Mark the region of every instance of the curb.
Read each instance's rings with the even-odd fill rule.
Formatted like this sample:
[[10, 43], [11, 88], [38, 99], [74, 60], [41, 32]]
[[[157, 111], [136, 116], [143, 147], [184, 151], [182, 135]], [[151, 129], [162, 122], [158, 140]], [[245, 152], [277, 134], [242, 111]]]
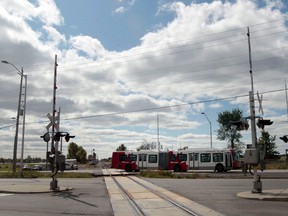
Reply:
[[237, 197], [254, 200], [267, 201], [283, 201], [288, 202], [288, 189], [278, 189], [276, 190], [266, 190], [261, 193], [253, 193], [250, 191], [241, 192], [237, 194]]
[[71, 190], [74, 188], [68, 187], [63, 187], [63, 190], [61, 186], [60, 189], [56, 191], [50, 190], [50, 189], [46, 184], [45, 186], [41, 185], [28, 185], [30, 186], [24, 185], [11, 185], [6, 188], [7, 189], [1, 188], [0, 189], [0, 193], [25, 194], [37, 194], [41, 193], [62, 192]]

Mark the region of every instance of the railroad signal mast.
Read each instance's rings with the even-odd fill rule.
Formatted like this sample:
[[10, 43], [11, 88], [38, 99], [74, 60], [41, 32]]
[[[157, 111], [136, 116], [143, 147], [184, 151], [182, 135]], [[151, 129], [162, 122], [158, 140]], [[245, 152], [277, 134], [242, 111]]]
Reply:
[[[58, 114], [56, 118], [56, 94], [57, 84], [56, 86], [57, 80], [57, 55], [55, 55], [54, 77], [53, 90], [53, 98], [52, 117], [48, 112], [47, 117], [49, 118], [50, 122], [46, 127], [47, 131], [44, 135], [40, 136], [47, 144], [46, 165], [46, 169], [47, 167], [47, 161], [49, 161], [51, 166], [52, 176], [52, 180], [50, 183], [50, 189], [54, 191], [58, 191], [59, 189], [58, 185], [58, 181], [56, 177], [57, 174], [59, 169], [62, 171], [66, 170], [65, 169], [65, 157], [62, 153], [62, 138], [63, 136], [68, 143], [70, 139], [70, 138], [74, 138], [76, 136], [72, 136], [67, 132], [60, 132], [60, 107]], [[49, 153], [48, 148], [48, 144], [50, 140], [51, 137], [51, 140], [51, 150]], [[60, 139], [61, 141], [61, 151], [58, 151], [58, 146]], [[52, 127], [52, 132], [50, 137], [50, 135], [49, 131], [50, 127]]]
[[[245, 154], [244, 159], [246, 164], [251, 164], [249, 165], [253, 166], [254, 172], [254, 176], [253, 187], [251, 192], [254, 193], [261, 193], [262, 191], [262, 183], [260, 179], [260, 177], [257, 173], [257, 166], [259, 165], [260, 161], [260, 155], [264, 155], [266, 154], [261, 154], [260, 149], [257, 144], [256, 123], [255, 107], [253, 79], [252, 64], [251, 50], [250, 35], [250, 31], [248, 26], [247, 29], [248, 42], [249, 56], [249, 62], [250, 70], [249, 70], [251, 81], [251, 91], [249, 91], [249, 98], [250, 112], [251, 128], [252, 148], [248, 148], [245, 150]], [[265, 120], [261, 118], [260, 117], [257, 123], [257, 126], [263, 130], [264, 130], [265, 125], [271, 125], [273, 122], [269, 120]], [[261, 99], [261, 103], [259, 100], [259, 103], [262, 110], [262, 97]]]

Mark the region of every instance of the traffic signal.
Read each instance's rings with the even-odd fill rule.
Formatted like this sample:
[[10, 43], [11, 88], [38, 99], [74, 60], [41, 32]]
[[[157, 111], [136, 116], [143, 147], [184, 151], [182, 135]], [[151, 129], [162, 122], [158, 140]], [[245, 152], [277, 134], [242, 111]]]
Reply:
[[265, 126], [265, 125], [269, 125], [273, 124], [273, 121], [272, 121], [268, 119], [260, 119], [257, 121], [257, 125], [259, 129], [260, 128], [263, 130]]
[[230, 121], [231, 124], [235, 126], [236, 126], [236, 130], [248, 130], [249, 126], [248, 122], [245, 120], [241, 120], [237, 121]]
[[69, 142], [70, 138], [75, 138], [75, 136], [70, 136], [68, 132], [65, 137], [66, 142]]
[[288, 138], [287, 135], [282, 136], [284, 137], [278, 137], [286, 143], [288, 142]]

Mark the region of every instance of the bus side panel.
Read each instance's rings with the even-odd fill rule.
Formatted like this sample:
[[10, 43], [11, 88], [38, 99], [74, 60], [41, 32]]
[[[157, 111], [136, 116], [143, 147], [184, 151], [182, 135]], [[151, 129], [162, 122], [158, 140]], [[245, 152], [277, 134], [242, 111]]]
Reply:
[[159, 153], [159, 170], [169, 170], [169, 157], [168, 152], [163, 152]]
[[122, 161], [120, 161], [120, 157], [121, 155], [125, 155], [125, 152], [113, 152], [112, 155], [112, 161], [111, 168], [122, 169]]

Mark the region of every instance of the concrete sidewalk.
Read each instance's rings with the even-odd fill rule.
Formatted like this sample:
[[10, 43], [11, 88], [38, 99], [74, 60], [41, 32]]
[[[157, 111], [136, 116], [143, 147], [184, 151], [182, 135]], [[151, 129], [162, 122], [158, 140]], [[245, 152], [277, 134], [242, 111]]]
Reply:
[[56, 191], [50, 190], [50, 185], [48, 184], [16, 184], [10, 183], [12, 184], [0, 184], [0, 193], [10, 193], [25, 194], [42, 193], [57, 192], [61, 192], [71, 190], [73, 189], [70, 187], [64, 187], [60, 185], [59, 186], [59, 191]]
[[242, 198], [255, 200], [272, 201], [284, 201], [288, 202], [288, 190], [287, 188], [285, 189], [281, 189], [267, 190], [263, 190], [262, 193], [252, 193], [251, 191], [241, 192], [237, 194], [237, 196]]

